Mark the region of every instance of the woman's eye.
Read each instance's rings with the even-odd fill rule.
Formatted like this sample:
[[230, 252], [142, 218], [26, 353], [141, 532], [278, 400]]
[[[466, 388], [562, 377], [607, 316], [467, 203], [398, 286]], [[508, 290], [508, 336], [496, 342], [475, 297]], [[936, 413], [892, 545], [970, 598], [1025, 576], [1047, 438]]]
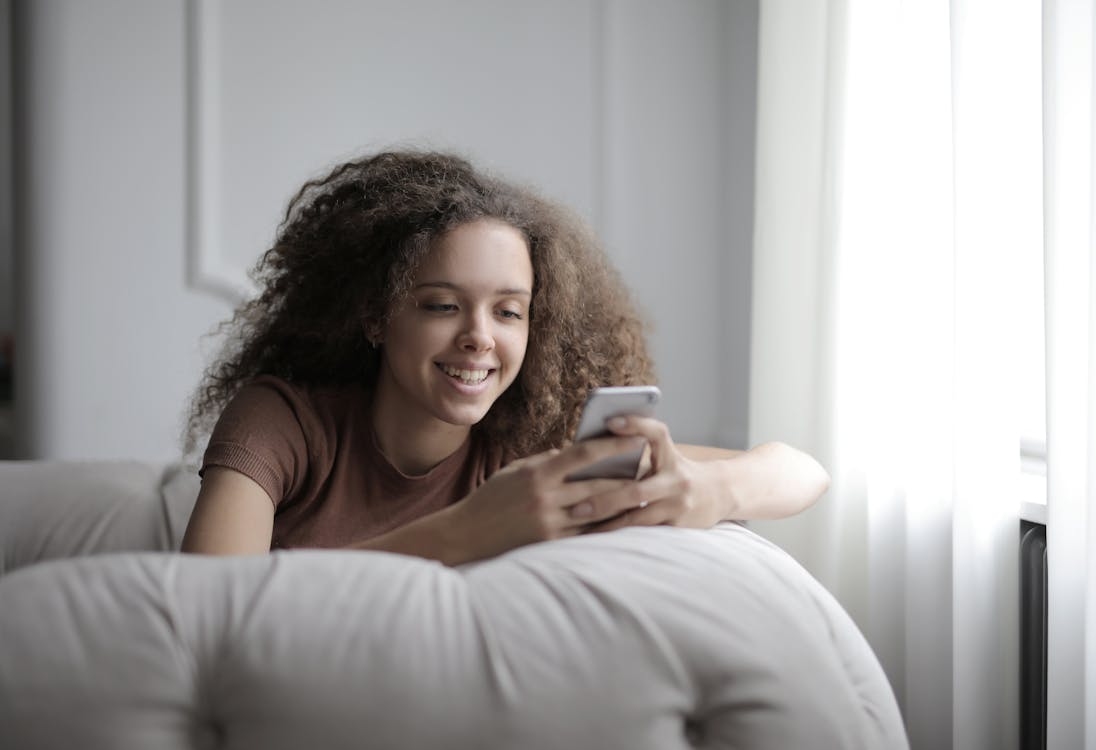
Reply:
[[454, 304], [444, 303], [426, 303], [421, 307], [430, 312], [437, 312], [442, 313], [455, 311], [458, 307]]
[[519, 311], [506, 309], [502, 309], [499, 313], [500, 316], [507, 319], [516, 320], [520, 320], [524, 317]]

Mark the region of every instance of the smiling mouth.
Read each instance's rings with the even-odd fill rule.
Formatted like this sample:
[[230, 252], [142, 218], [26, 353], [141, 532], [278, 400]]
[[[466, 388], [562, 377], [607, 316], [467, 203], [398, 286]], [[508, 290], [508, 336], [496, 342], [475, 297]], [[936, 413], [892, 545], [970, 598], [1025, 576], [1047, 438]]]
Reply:
[[448, 376], [461, 382], [466, 385], [477, 385], [483, 382], [493, 370], [485, 369], [475, 369], [471, 370], [452, 367], [441, 363], [436, 363], [437, 367]]

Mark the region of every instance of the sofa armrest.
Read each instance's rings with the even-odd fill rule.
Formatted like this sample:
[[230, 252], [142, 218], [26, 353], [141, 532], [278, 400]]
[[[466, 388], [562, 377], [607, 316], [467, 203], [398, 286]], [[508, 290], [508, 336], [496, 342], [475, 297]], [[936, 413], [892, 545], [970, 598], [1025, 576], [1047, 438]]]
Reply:
[[122, 551], [177, 551], [200, 484], [195, 472], [175, 463], [121, 462], [26, 461], [22, 462], [0, 462], [0, 575], [30, 564], [53, 559]]

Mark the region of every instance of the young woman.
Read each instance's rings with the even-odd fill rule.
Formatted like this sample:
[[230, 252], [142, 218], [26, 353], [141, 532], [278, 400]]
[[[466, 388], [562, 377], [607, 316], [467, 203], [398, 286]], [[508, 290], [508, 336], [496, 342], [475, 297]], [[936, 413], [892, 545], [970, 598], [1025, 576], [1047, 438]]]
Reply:
[[[216, 419], [202, 462], [202, 487], [183, 542], [184, 551], [215, 554], [257, 553], [291, 547], [341, 547], [402, 552], [456, 564], [495, 555], [523, 544], [630, 525], [710, 526], [723, 519], [776, 518], [798, 513], [827, 488], [828, 475], [812, 458], [781, 443], [768, 443], [744, 452], [675, 444], [664, 424], [650, 418], [626, 418], [611, 426], [616, 436], [570, 445], [585, 395], [592, 386], [650, 383], [654, 379], [642, 324], [619, 277], [580, 221], [531, 192], [483, 174], [458, 157], [438, 153], [390, 152], [353, 161], [304, 186], [291, 202], [275, 242], [255, 270], [262, 294], [236, 311], [224, 355], [208, 372], [193, 401], [188, 430], [188, 451]], [[649, 446], [647, 470], [641, 480], [564, 480], [578, 468], [637, 446]]]

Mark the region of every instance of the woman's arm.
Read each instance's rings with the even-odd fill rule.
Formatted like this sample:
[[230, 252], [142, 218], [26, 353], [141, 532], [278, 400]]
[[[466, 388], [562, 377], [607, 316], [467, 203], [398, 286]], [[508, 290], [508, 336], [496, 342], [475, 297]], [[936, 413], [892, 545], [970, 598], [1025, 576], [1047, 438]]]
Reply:
[[267, 493], [258, 483], [241, 473], [225, 467], [211, 466], [204, 473], [200, 491], [186, 529], [181, 548], [183, 552], [218, 555], [268, 553], [271, 543], [274, 514], [274, 503]]
[[[240, 472], [224, 467], [211, 466], [205, 471], [200, 491], [180, 548], [187, 553], [218, 555], [263, 554], [269, 552], [273, 531], [274, 503], [265, 490], [256, 482]], [[410, 554], [451, 564], [462, 562], [464, 555], [453, 533], [454, 526], [449, 522], [450, 508], [360, 544], [360, 549], [376, 549]]]
[[734, 451], [704, 446], [677, 444], [680, 455], [695, 462], [713, 463], [720, 474], [714, 479], [720, 487], [726, 488], [728, 505], [721, 520], [755, 520], [784, 518], [797, 514], [811, 506], [829, 487], [830, 478], [824, 468], [811, 456], [781, 442], [768, 442], [744, 451]]
[[[486, 558], [532, 542], [572, 536], [627, 509], [630, 499], [619, 491], [636, 483], [630, 480], [600, 479], [569, 483], [565, 478], [583, 466], [635, 449], [638, 437], [610, 437], [584, 442], [561, 451], [553, 450], [511, 463], [461, 501], [394, 530], [351, 546], [355, 549], [387, 551], [418, 556], [451, 565]], [[257, 554], [270, 550], [275, 504], [259, 484], [237, 471], [219, 466], [206, 469], [201, 490], [181, 545], [184, 552], [204, 554]]]

